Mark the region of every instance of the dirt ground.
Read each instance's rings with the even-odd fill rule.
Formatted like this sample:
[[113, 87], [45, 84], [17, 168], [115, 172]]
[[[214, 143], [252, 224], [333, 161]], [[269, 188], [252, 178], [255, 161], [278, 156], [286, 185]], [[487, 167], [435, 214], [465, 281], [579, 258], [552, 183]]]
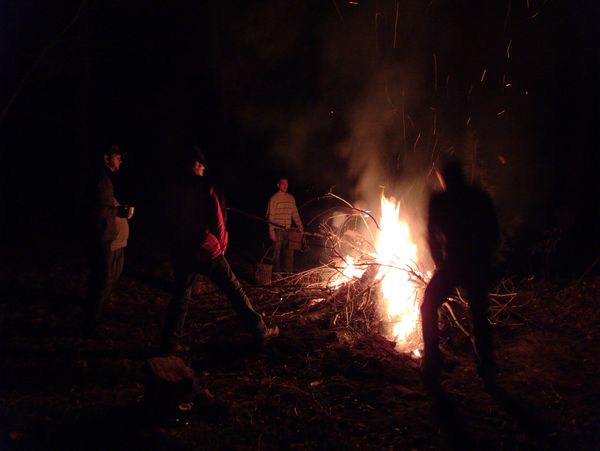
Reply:
[[600, 384], [599, 380], [600, 278], [589, 274], [581, 280], [522, 280], [516, 285], [519, 294], [494, 327], [500, 370], [500, 390], [492, 395], [485, 391], [475, 371], [469, 340], [448, 322], [443, 325], [443, 341], [449, 364], [444, 374], [443, 393], [429, 394], [420, 383], [417, 360], [394, 351], [394, 344], [378, 335], [359, 336], [343, 329], [334, 329], [325, 316], [304, 314], [307, 299], [294, 295], [296, 287], [246, 285], [257, 309], [281, 329], [281, 335], [262, 350], [255, 349], [240, 328], [225, 299], [202, 279], [188, 318], [188, 333], [181, 357], [195, 372], [193, 393], [189, 395], [191, 410], [153, 411], [145, 403], [145, 389], [151, 374], [147, 360], [157, 354], [162, 319], [169, 298], [168, 281], [158, 266], [131, 256], [113, 302], [108, 307], [99, 340], [80, 336], [82, 295], [85, 284], [84, 261], [58, 254], [46, 259], [21, 255], [4, 257], [0, 277], [0, 449], [29, 450], [80, 450], [321, 449], [600, 449]]

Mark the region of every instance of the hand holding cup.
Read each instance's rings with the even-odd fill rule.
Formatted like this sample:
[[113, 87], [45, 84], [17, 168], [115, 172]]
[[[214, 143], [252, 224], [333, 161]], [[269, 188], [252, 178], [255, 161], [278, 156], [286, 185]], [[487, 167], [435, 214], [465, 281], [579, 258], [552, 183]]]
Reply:
[[134, 213], [134, 207], [132, 206], [127, 205], [123, 205], [118, 207], [117, 212], [117, 216], [122, 218], [131, 219]]

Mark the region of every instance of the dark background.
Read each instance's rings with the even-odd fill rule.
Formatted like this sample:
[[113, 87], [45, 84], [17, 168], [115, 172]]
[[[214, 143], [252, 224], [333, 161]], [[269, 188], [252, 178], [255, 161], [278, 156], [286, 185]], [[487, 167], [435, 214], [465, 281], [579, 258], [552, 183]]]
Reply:
[[[292, 191], [300, 205], [331, 189], [354, 202], [383, 184], [403, 196], [402, 180], [422, 180], [425, 187], [432, 185], [428, 176], [432, 158], [454, 151], [468, 160], [468, 171], [493, 193], [504, 229], [507, 264], [526, 271], [550, 254], [556, 270], [578, 272], [588, 268], [600, 250], [597, 190], [600, 53], [598, 35], [599, 4], [591, 0], [575, 2], [516, 0], [491, 2], [463, 1], [318, 1], [206, 2], [78, 1], [48, 2], [21, 0], [0, 5], [1, 62], [0, 122], [2, 229], [2, 246], [69, 248], [82, 237], [85, 185], [103, 149], [113, 142], [129, 153], [116, 182], [119, 201], [137, 206], [129, 245], [148, 252], [161, 245], [162, 197], [176, 173], [177, 154], [195, 143], [205, 148], [208, 159], [208, 173], [224, 191], [228, 206], [262, 217], [279, 173], [288, 174]], [[233, 212], [228, 216], [233, 248], [257, 259], [266, 246], [265, 225]], [[304, 212], [305, 220], [315, 213], [309, 207]]]

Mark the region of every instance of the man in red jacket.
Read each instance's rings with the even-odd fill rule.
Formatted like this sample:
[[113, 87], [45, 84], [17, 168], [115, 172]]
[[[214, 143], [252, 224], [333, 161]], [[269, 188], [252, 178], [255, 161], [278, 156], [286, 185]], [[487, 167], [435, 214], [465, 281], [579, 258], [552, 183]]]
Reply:
[[171, 352], [177, 347], [177, 340], [182, 334], [188, 303], [191, 298], [194, 280], [197, 274], [205, 274], [225, 293], [244, 325], [260, 344], [278, 335], [279, 330], [277, 326], [267, 327], [261, 316], [253, 308], [250, 300], [229, 265], [224, 255], [227, 247], [228, 237], [220, 204], [214, 188], [203, 178], [207, 163], [204, 154], [195, 146], [185, 164], [188, 170], [173, 191], [172, 212], [173, 227], [172, 252], [176, 291], [169, 304], [163, 334], [162, 346], [164, 351]]

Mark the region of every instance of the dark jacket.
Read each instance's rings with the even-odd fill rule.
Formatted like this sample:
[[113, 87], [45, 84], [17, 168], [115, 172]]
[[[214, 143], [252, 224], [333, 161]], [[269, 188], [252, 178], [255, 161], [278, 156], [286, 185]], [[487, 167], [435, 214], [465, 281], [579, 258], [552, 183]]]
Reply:
[[117, 234], [116, 218], [118, 209], [116, 200], [114, 195], [113, 176], [111, 171], [107, 168], [103, 167], [96, 175], [92, 188], [90, 209], [91, 211], [91, 224], [93, 239], [96, 241], [107, 242], [111, 242], [116, 238]]
[[204, 263], [209, 262], [225, 252], [228, 241], [228, 236], [220, 204], [214, 188], [202, 177], [191, 174], [186, 176], [177, 183], [173, 190], [171, 203], [172, 237], [172, 254], [177, 259], [192, 259]]
[[438, 267], [448, 264], [466, 266], [471, 267], [488, 264], [497, 247], [499, 239], [499, 228], [494, 206], [492, 201], [488, 194], [480, 188], [463, 184], [443, 192], [434, 194], [431, 198], [429, 208], [428, 233], [428, 241], [432, 256]]

